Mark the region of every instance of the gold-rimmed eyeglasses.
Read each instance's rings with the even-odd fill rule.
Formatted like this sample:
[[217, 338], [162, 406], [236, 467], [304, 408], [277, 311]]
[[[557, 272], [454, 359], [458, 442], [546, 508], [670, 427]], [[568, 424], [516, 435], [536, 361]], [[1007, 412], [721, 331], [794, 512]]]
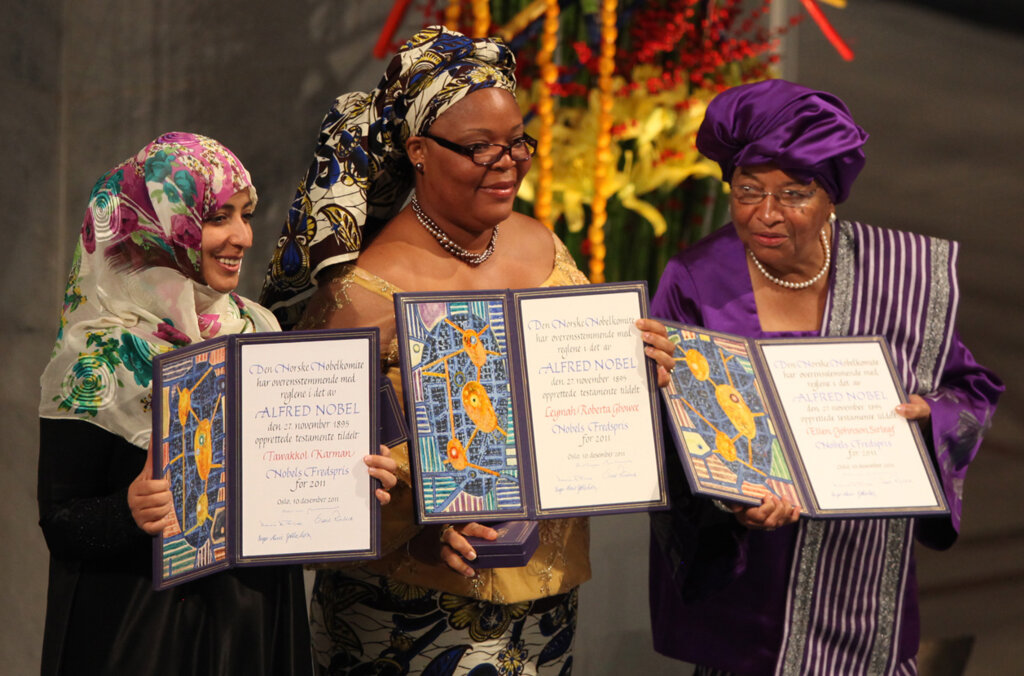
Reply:
[[776, 192], [764, 191], [748, 185], [732, 186], [731, 194], [739, 204], [748, 205], [757, 205], [770, 196], [774, 197], [779, 205], [789, 208], [797, 208], [806, 206], [816, 193], [816, 189], [807, 190], [787, 189]]

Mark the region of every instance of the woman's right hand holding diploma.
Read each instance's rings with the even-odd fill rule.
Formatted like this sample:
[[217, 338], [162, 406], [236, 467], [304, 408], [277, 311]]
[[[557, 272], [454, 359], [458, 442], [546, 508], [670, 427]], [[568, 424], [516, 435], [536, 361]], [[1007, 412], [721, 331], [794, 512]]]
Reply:
[[424, 528], [409, 544], [410, 552], [414, 557], [426, 562], [435, 562], [439, 559], [456, 572], [468, 577], [475, 577], [476, 571], [465, 562], [475, 560], [477, 556], [475, 551], [466, 538], [467, 536], [493, 540], [497, 539], [498, 533], [492, 528], [476, 522], [457, 525], [447, 524], [438, 528]]
[[429, 562], [441, 560], [453, 570], [467, 577], [475, 577], [476, 571], [465, 562], [477, 559], [477, 554], [466, 538], [467, 536], [493, 540], [498, 538], [497, 530], [476, 522], [456, 525], [446, 524], [438, 528], [424, 528], [409, 544], [410, 552], [418, 559]]
[[755, 506], [733, 502], [719, 501], [727, 510], [732, 512], [739, 523], [749, 529], [772, 531], [780, 527], [793, 524], [798, 520], [800, 513], [799, 506], [793, 505], [784, 499], [768, 495], [762, 498], [761, 504]]
[[443, 526], [440, 534], [441, 548], [441, 559], [452, 569], [468, 577], [475, 577], [476, 571], [465, 562], [477, 559], [477, 555], [465, 536], [469, 536], [492, 540], [497, 539], [498, 533], [492, 528], [476, 522], [456, 526], [449, 525]]
[[129, 486], [127, 500], [134, 520], [138, 527], [149, 535], [154, 536], [160, 533], [169, 522], [173, 508], [173, 499], [168, 479], [152, 479], [152, 447], [151, 444], [142, 470]]
[[397, 463], [391, 456], [390, 449], [382, 443], [379, 447], [379, 454], [372, 454], [364, 457], [364, 462], [368, 467], [368, 474], [380, 482], [381, 487], [375, 489], [375, 497], [381, 505], [388, 505], [391, 499], [390, 491], [398, 482], [395, 472], [397, 471]]
[[666, 387], [670, 381], [670, 374], [675, 366], [674, 352], [677, 346], [669, 339], [665, 325], [653, 319], [647, 318], [642, 318], [635, 321], [635, 325], [641, 332], [641, 338], [646, 345], [644, 349], [646, 356], [654, 360], [658, 367], [657, 372], [657, 383], [659, 387]]

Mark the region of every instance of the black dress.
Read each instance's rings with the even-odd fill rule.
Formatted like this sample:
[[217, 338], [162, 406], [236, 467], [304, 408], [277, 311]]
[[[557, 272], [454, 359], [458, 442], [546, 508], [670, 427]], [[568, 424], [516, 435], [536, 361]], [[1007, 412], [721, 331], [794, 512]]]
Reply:
[[293, 566], [243, 568], [219, 573], [160, 592], [152, 590], [152, 539], [136, 526], [127, 504], [127, 488], [144, 466], [145, 453], [122, 438], [86, 421], [41, 419], [38, 491], [40, 523], [51, 554], [41, 674], [103, 674], [186, 675], [190, 674], [311, 675], [310, 644], [301, 567]]

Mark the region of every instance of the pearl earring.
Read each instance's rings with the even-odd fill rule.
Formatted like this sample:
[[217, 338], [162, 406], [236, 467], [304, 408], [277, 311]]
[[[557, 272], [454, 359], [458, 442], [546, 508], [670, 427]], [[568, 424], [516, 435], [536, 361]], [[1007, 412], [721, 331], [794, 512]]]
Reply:
[[422, 174], [424, 170], [424, 166], [422, 162], [419, 162], [415, 164], [415, 168], [418, 172]]
[[830, 213], [828, 220], [829, 224], [833, 226], [835, 225], [837, 218], [837, 217], [834, 211]]

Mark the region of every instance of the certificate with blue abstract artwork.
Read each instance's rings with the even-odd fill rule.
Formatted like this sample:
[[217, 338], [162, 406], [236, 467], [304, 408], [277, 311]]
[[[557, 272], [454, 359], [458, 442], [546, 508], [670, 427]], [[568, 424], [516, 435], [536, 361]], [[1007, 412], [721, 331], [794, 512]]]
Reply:
[[417, 445], [416, 461], [420, 502], [425, 515], [466, 515], [487, 514], [499, 518], [527, 515], [513, 412], [506, 319], [507, 307], [503, 293], [455, 300], [424, 300], [403, 305], [403, 345], [406, 349], [409, 378], [406, 388]]
[[666, 504], [653, 366], [644, 359], [642, 343], [632, 322], [646, 313], [646, 289], [641, 283], [526, 290], [396, 294], [395, 300], [399, 349], [412, 447], [410, 453], [420, 522], [526, 519], [658, 509]]
[[[160, 589], [237, 565], [259, 565], [374, 558], [378, 555], [379, 509], [362, 457], [378, 451], [379, 421], [395, 419], [381, 408], [394, 394], [380, 387], [378, 332], [374, 329], [232, 335], [162, 354], [154, 361], [153, 438], [154, 476], [168, 478], [173, 496], [173, 520], [154, 541], [154, 586]], [[401, 440], [391, 425], [384, 425], [392, 442]]]
[[160, 436], [153, 439], [159, 475], [169, 480], [174, 501], [174, 520], [161, 535], [161, 575], [169, 580], [200, 569], [212, 572], [228, 566], [227, 532], [228, 488], [225, 456], [227, 367], [226, 362], [226, 344], [221, 342], [218, 346], [181, 355], [161, 369], [160, 396], [155, 396], [160, 419]]
[[680, 458], [693, 492], [741, 503], [759, 504], [765, 496], [775, 496], [800, 506], [803, 514], [818, 518], [945, 513], [946, 503], [917, 425], [896, 416], [893, 408], [906, 399], [896, 376], [886, 342], [880, 337], [798, 338], [753, 340], [665, 321], [675, 348], [676, 365], [669, 385], [662, 392]]

